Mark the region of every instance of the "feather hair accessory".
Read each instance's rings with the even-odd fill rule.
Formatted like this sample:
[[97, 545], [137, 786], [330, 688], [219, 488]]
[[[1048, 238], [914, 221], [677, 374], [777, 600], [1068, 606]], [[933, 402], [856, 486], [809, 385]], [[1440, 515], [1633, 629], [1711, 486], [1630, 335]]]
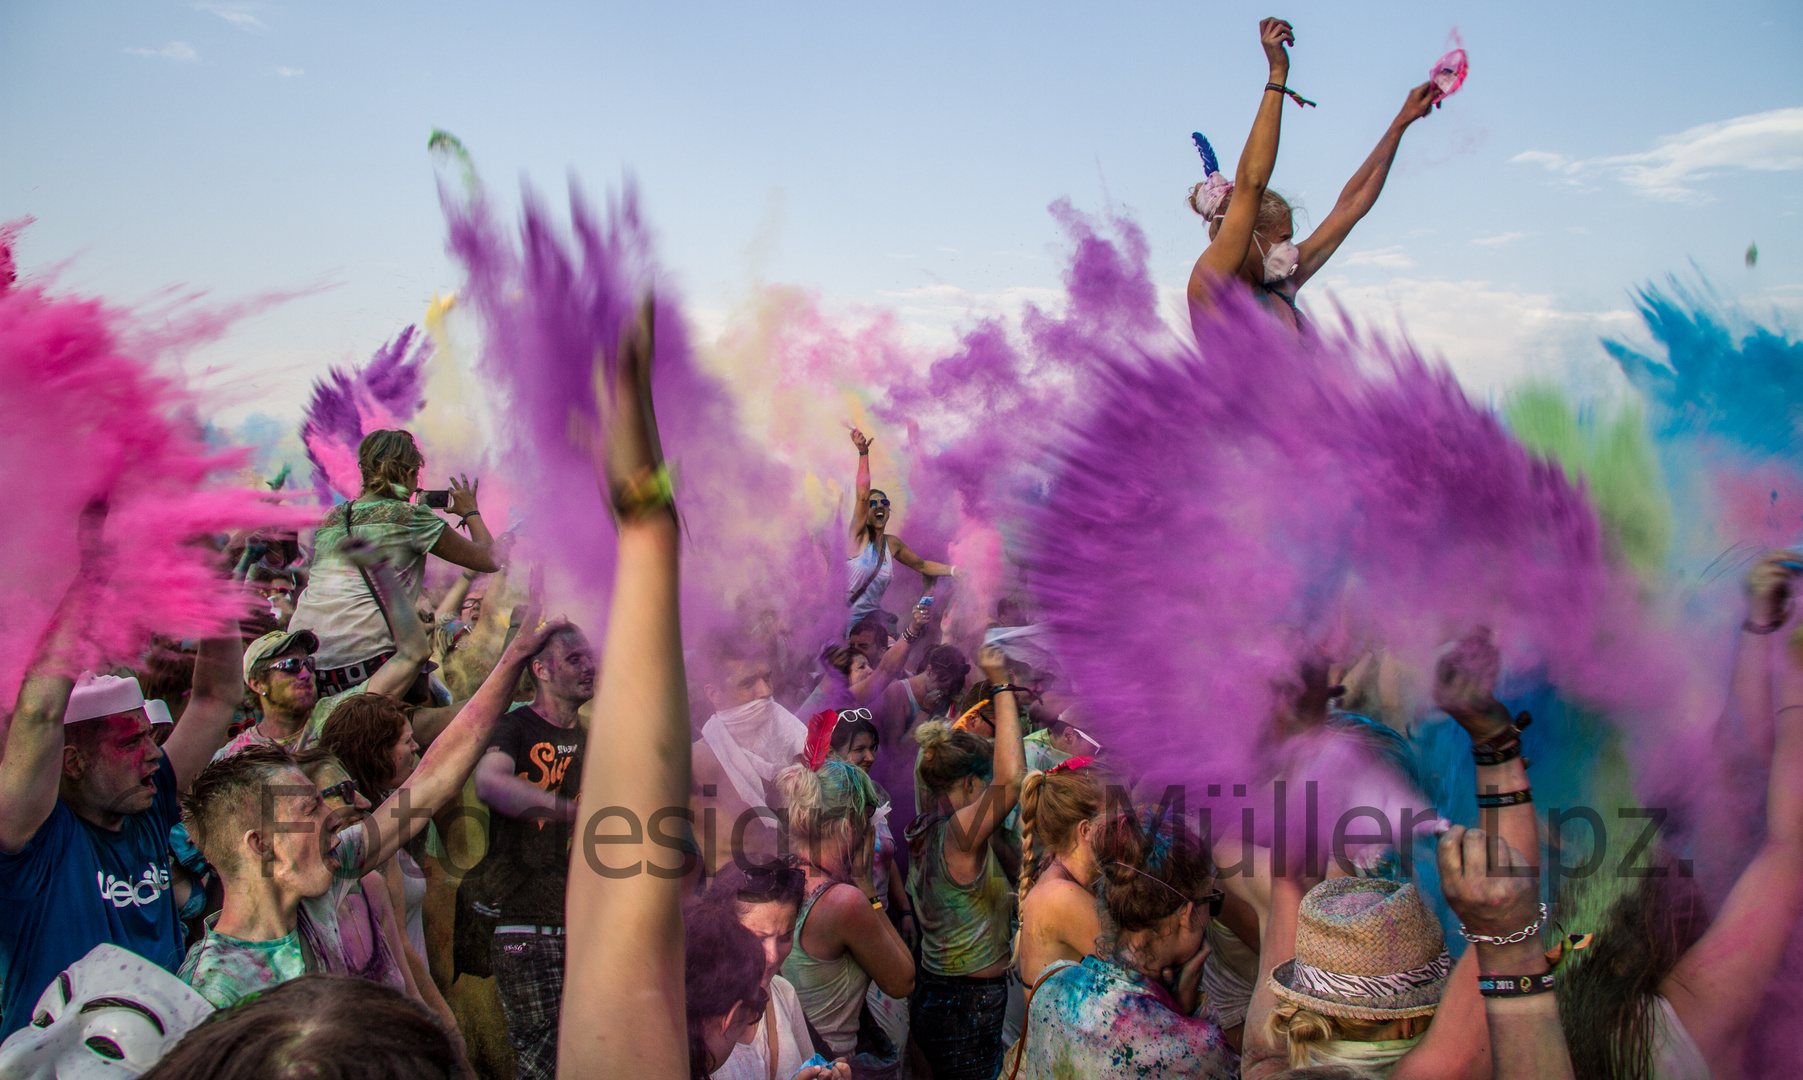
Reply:
[[808, 721], [808, 732], [803, 755], [804, 763], [810, 771], [818, 771], [826, 760], [830, 749], [831, 737], [839, 715], [836, 710], [827, 709], [816, 713]]
[[1191, 208], [1206, 220], [1211, 221], [1219, 215], [1221, 208], [1231, 195], [1233, 183], [1220, 169], [1216, 155], [1208, 140], [1199, 132], [1193, 132], [1192, 138], [1202, 159], [1205, 177], [1203, 182], [1192, 187], [1189, 197]]

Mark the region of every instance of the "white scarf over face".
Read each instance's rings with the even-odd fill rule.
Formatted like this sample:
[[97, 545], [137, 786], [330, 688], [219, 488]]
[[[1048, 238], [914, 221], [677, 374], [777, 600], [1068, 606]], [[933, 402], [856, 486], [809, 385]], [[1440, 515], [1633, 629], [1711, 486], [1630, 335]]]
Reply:
[[756, 807], [766, 805], [766, 786], [784, 768], [796, 762], [804, 751], [807, 737], [807, 726], [772, 698], [765, 696], [711, 716], [702, 729], [702, 738], [714, 753], [737, 793], [746, 806]]

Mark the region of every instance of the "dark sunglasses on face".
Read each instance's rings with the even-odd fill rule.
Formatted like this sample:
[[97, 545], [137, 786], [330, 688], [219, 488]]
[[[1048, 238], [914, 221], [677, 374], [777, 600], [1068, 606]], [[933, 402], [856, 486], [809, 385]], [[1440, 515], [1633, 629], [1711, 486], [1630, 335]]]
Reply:
[[347, 778], [339, 783], [320, 790], [319, 794], [325, 799], [337, 799], [348, 805], [352, 803], [357, 791], [356, 782], [352, 779]]
[[1225, 895], [1223, 890], [1215, 889], [1198, 900], [1197, 903], [1207, 903], [1211, 918], [1218, 918], [1224, 906]]
[[315, 670], [315, 662], [311, 656], [289, 658], [273, 662], [268, 665], [268, 669], [272, 671], [278, 671], [289, 674], [296, 674], [302, 671], [311, 672]]
[[879, 507], [884, 508], [889, 508], [891, 504], [889, 499], [885, 498], [881, 499], [870, 499], [869, 506], [874, 509]]

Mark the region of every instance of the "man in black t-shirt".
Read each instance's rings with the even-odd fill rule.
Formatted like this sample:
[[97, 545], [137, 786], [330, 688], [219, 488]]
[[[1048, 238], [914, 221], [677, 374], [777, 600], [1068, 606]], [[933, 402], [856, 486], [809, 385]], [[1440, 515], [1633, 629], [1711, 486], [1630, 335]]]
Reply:
[[582, 632], [572, 626], [552, 636], [530, 665], [537, 687], [533, 702], [502, 716], [475, 773], [477, 795], [491, 808], [489, 847], [483, 874], [499, 886], [495, 899], [499, 914], [491, 949], [493, 968], [518, 1062], [518, 1080], [553, 1080], [565, 957], [564, 898], [586, 733], [578, 723], [577, 710], [593, 697], [597, 673], [595, 654]]

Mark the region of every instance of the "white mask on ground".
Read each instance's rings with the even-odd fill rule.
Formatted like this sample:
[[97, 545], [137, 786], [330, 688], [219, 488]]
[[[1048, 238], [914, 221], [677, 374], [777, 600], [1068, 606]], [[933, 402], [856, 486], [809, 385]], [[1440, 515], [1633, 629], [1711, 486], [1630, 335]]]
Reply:
[[169, 971], [116, 945], [101, 944], [58, 976], [42, 994], [27, 1024], [0, 1043], [0, 1075], [15, 1080], [117, 1080], [142, 1074], [214, 1010], [211, 1004]]

